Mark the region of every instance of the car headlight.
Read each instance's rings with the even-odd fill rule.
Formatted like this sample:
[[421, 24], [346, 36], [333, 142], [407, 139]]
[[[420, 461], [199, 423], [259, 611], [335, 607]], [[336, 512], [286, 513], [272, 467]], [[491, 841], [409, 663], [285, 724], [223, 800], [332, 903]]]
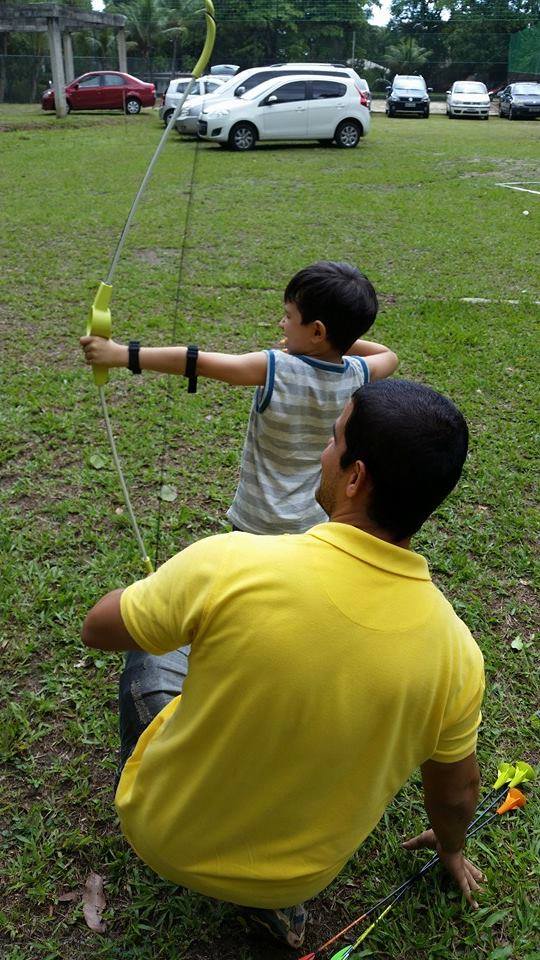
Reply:
[[192, 107], [187, 111], [187, 115], [192, 117], [197, 116], [200, 114], [200, 107]]
[[212, 120], [228, 116], [230, 113], [230, 109], [223, 108], [223, 109], [215, 111], [206, 115]]
[[422, 102], [428, 102], [429, 100], [429, 96], [426, 95], [422, 97]]

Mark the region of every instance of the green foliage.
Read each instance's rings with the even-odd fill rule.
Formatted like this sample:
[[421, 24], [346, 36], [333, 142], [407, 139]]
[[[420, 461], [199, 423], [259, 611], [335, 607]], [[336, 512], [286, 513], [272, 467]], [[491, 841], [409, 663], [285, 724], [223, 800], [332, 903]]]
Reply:
[[[427, 382], [454, 398], [471, 424], [471, 454], [459, 489], [424, 529], [415, 546], [428, 556], [435, 579], [473, 631], [486, 657], [487, 686], [479, 748], [485, 784], [493, 780], [498, 759], [537, 759], [539, 691], [535, 641], [535, 458], [538, 291], [533, 258], [539, 208], [529, 195], [530, 217], [523, 218], [524, 195], [498, 188], [498, 181], [536, 179], [537, 124], [449, 123], [444, 116], [395, 122], [375, 114], [371, 134], [355, 152], [308, 145], [267, 145], [244, 157], [173, 137], [164, 151], [120, 262], [113, 299], [114, 336], [157, 345], [171, 341], [179, 261], [193, 161], [196, 157], [193, 214], [187, 240], [175, 338], [210, 348], [240, 350], [269, 346], [278, 339], [283, 287], [294, 271], [319, 257], [344, 258], [361, 265], [376, 285], [382, 306], [372, 336], [396, 348], [401, 360], [399, 375]], [[0, 167], [11, 188], [2, 195], [4, 260], [1, 298], [2, 374], [0, 385], [0, 527], [3, 678], [0, 721], [3, 785], [0, 797], [2, 884], [0, 954], [8, 960], [280, 960], [284, 953], [249, 934], [234, 908], [203, 899], [162, 881], [141, 864], [119, 834], [111, 800], [117, 749], [116, 686], [122, 658], [82, 648], [79, 629], [87, 608], [104, 592], [141, 575], [103, 430], [96, 393], [78, 346], [87, 311], [161, 130], [157, 116], [72, 115], [63, 122], [33, 109], [0, 108]], [[188, 397], [182, 377], [173, 381], [170, 407], [164, 378], [115, 371], [108, 389], [114, 428], [143, 533], [153, 547], [165, 423], [166, 452], [163, 485], [178, 496], [162, 502], [162, 558], [204, 535], [225, 530], [225, 512], [234, 490], [252, 391], [201, 381], [197, 395]], [[436, 871], [371, 934], [360, 955], [385, 960], [533, 960], [538, 954], [537, 892], [540, 819], [537, 786], [525, 811], [478, 834], [469, 851], [488, 876], [478, 914], [467, 911]], [[332, 886], [312, 903], [306, 953], [402, 880], [422, 861], [401, 851], [400, 840], [425, 823], [417, 778], [393, 800], [380, 824]], [[105, 877], [107, 934], [98, 937], [85, 927], [79, 901], [59, 902], [58, 895], [79, 890], [91, 869]]]
[[419, 72], [428, 59], [428, 51], [422, 47], [411, 37], [409, 37], [387, 47], [385, 54], [385, 61], [392, 73], [411, 74]]

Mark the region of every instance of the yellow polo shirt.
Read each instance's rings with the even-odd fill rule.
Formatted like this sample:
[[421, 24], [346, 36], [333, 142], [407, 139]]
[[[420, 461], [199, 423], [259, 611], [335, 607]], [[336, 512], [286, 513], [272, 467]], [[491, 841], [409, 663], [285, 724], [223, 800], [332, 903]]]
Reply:
[[259, 536], [237, 532], [201, 540], [174, 557], [150, 577], [128, 587], [121, 596], [121, 614], [128, 630], [140, 647], [155, 655], [191, 643], [190, 665], [182, 696], [172, 701], [145, 730], [124, 769], [115, 798], [124, 834], [140, 857], [160, 876], [215, 898], [244, 905], [277, 908], [300, 902], [322, 891], [375, 826], [390, 801], [417, 766], [428, 759], [454, 763], [474, 752], [484, 683], [482, 654], [465, 626], [432, 582], [424, 557], [389, 544], [345, 524], [324, 523], [301, 535]]

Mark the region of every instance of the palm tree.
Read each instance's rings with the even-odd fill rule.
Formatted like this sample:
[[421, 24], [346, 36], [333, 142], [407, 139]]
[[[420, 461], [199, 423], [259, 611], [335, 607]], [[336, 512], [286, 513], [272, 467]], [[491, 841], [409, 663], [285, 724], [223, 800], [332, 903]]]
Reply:
[[145, 63], [146, 72], [151, 76], [151, 65], [152, 55], [157, 47], [167, 20], [167, 9], [164, 5], [162, 0], [114, 0], [106, 6], [107, 12], [114, 12], [123, 14], [126, 18], [126, 31], [129, 38], [136, 46]]
[[161, 0], [165, 24], [163, 33], [172, 37], [171, 73], [175, 72], [176, 68], [178, 47], [180, 42], [188, 35], [193, 22], [199, 20], [205, 9], [199, 0]]
[[425, 64], [428, 58], [428, 51], [424, 48], [411, 36], [402, 39], [386, 49], [384, 59], [390, 68], [392, 72], [410, 74], [415, 72]]

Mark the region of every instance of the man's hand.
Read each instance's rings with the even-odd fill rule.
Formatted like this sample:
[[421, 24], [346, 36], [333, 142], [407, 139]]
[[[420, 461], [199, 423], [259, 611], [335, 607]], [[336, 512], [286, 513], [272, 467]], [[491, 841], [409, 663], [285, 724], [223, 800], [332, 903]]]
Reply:
[[442, 850], [433, 830], [430, 829], [403, 843], [403, 847], [408, 850], [414, 850], [428, 848], [436, 850], [443, 865], [450, 874], [472, 908], [478, 910], [478, 904], [474, 898], [474, 892], [481, 890], [479, 883], [486, 879], [481, 871], [465, 858], [462, 851], [450, 853]]
[[119, 344], [112, 340], [94, 336], [85, 336], [80, 338], [80, 343], [85, 356], [85, 362], [90, 365], [95, 365], [109, 367], [127, 367], [128, 363], [128, 350], [127, 346]]

